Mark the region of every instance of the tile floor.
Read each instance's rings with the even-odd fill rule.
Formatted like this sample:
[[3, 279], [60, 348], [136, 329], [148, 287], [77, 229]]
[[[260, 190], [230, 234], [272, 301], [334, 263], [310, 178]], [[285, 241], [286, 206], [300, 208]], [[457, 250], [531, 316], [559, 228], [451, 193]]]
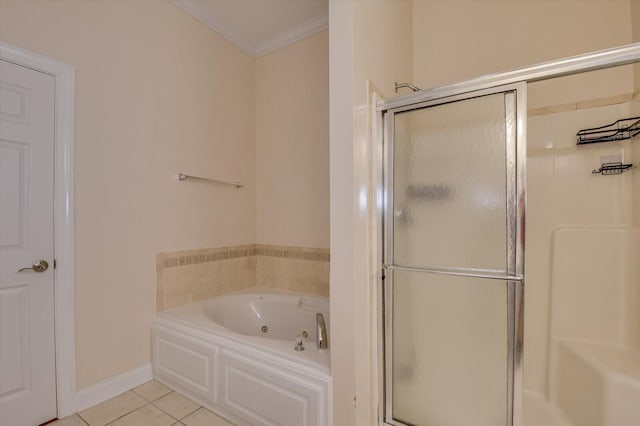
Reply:
[[156, 381], [152, 380], [100, 404], [50, 424], [46, 426], [102, 426], [106, 425], [115, 426], [171, 426], [175, 425], [194, 426], [233, 426], [233, 424], [215, 414], [196, 403]]

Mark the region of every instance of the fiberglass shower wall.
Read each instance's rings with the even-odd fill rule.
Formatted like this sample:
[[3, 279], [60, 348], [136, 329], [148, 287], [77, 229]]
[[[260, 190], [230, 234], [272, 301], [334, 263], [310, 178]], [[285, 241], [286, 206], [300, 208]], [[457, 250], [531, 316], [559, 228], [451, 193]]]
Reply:
[[[525, 390], [549, 399], [553, 393], [557, 345], [560, 340], [575, 340], [640, 349], [640, 231], [640, 206], [636, 200], [640, 200], [639, 139], [576, 146], [577, 130], [605, 125], [620, 119], [640, 115], [630, 66], [621, 67], [530, 84], [529, 95], [527, 173], [528, 204], [527, 229], [525, 340]], [[620, 175], [606, 176], [592, 173], [602, 162], [635, 163], [635, 168]]]

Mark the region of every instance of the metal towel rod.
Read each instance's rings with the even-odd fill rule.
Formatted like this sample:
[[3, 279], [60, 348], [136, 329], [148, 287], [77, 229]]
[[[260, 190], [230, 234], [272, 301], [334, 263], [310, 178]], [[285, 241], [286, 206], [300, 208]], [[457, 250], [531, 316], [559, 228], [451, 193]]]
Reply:
[[237, 188], [241, 188], [244, 186], [241, 182], [235, 181], [237, 182], [230, 182], [222, 180], [209, 178], [190, 175], [182, 173], [178, 173], [178, 181], [191, 180], [197, 180], [211, 182], [228, 185], [234, 186]]

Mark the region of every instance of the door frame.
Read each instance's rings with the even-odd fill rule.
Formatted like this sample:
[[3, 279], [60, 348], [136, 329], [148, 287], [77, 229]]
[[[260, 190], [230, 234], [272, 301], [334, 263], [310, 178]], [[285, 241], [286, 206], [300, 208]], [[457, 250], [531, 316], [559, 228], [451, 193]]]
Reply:
[[53, 76], [55, 80], [54, 130], [54, 257], [55, 261], [54, 276], [54, 318], [57, 412], [60, 419], [76, 412], [75, 296], [74, 267], [74, 150], [75, 118], [75, 68], [59, 61], [0, 41], [0, 59]]
[[[384, 99], [374, 97], [374, 108], [372, 120], [372, 141], [373, 181], [371, 191], [376, 197], [374, 220], [373, 243], [370, 247], [374, 255], [372, 276], [376, 277], [375, 282], [375, 307], [373, 320], [376, 333], [371, 337], [376, 349], [375, 374], [375, 387], [377, 391], [377, 409], [378, 424], [382, 426], [391, 425], [385, 422], [386, 392], [384, 379], [385, 365], [385, 349], [384, 344], [385, 328], [384, 283], [382, 279], [383, 255], [383, 223], [384, 217], [382, 210], [387, 203], [381, 200], [385, 197], [385, 186], [383, 168], [385, 162], [383, 145], [387, 129], [384, 129], [384, 114], [387, 110], [405, 107], [409, 109], [415, 105], [470, 92], [517, 83], [524, 84], [630, 64], [640, 63], [640, 42], [564, 58], [504, 72], [482, 76], [457, 83]], [[521, 426], [522, 402], [518, 396], [514, 396], [514, 426]], [[519, 174], [525, 169], [518, 166], [518, 181], [526, 186], [526, 177]], [[515, 316], [523, 316], [523, 306], [516, 304]], [[522, 380], [522, 371], [515, 374], [516, 380]], [[523, 351], [523, 342], [520, 342], [520, 357]], [[514, 384], [514, 388], [523, 386], [523, 382]], [[521, 302], [524, 298], [524, 288], [519, 298]], [[520, 369], [523, 365], [519, 359]], [[524, 203], [526, 210], [526, 199]]]
[[[384, 348], [385, 372], [390, 376], [393, 365], [393, 346], [387, 342], [393, 339], [392, 317], [393, 313], [393, 271], [407, 271], [503, 281], [507, 298], [507, 369], [505, 373], [507, 379], [506, 426], [519, 426], [514, 420], [520, 416], [522, 411], [522, 393], [517, 391], [522, 385], [523, 367], [522, 363], [524, 284], [524, 230], [526, 203], [526, 119], [527, 89], [525, 81], [475, 90], [471, 89], [465, 92], [384, 110], [383, 122], [384, 132], [382, 170], [383, 181], [381, 210], [382, 218], [382, 265], [384, 280], [381, 291], [384, 305]], [[505, 123], [505, 170], [506, 260], [504, 272], [485, 269], [442, 267], [435, 265], [408, 266], [396, 264], [393, 257], [394, 223], [393, 213], [389, 210], [394, 204], [394, 190], [393, 177], [395, 142], [394, 129], [395, 115], [484, 97], [503, 93], [505, 102], [505, 113], [514, 117], [512, 126]], [[402, 426], [406, 424], [393, 419], [393, 382], [385, 377], [384, 425]], [[510, 97], [514, 101], [506, 102]]]

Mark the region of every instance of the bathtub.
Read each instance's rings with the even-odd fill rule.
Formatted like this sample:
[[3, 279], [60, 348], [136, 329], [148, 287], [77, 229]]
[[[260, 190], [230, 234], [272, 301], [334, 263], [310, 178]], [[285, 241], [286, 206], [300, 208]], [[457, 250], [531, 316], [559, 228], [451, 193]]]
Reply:
[[[330, 424], [330, 385], [329, 350], [317, 350], [316, 345], [316, 313], [323, 313], [328, 333], [329, 325], [329, 307], [327, 299], [263, 289], [226, 295], [164, 311], [157, 314], [152, 327], [152, 365], [155, 378], [238, 425], [325, 426]], [[296, 337], [304, 333], [308, 334], [302, 351], [294, 350]]]
[[551, 380], [551, 402], [561, 412], [571, 425], [580, 426], [640, 426], [640, 351], [611, 345], [598, 344], [567, 340], [558, 340]]

